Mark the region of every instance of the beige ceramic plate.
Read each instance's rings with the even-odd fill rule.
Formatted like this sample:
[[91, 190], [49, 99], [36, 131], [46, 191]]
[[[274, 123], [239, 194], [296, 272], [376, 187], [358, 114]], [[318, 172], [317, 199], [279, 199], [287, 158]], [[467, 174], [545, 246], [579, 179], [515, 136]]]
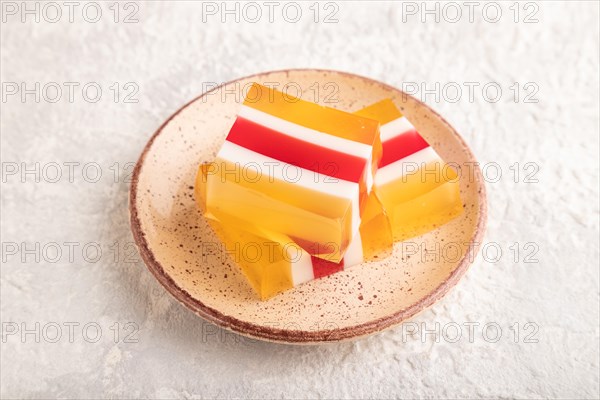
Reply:
[[382, 261], [357, 266], [325, 278], [313, 281], [264, 301], [258, 300], [240, 272], [220, 248], [217, 240], [195, 205], [193, 187], [198, 164], [214, 158], [233, 122], [249, 82], [276, 83], [290, 94], [351, 112], [389, 96], [443, 158], [463, 166], [472, 166], [475, 159], [463, 140], [450, 125], [426, 105], [390, 86], [362, 77], [340, 72], [316, 70], [290, 70], [265, 73], [233, 81], [199, 97], [176, 112], [154, 135], [145, 148], [135, 168], [130, 196], [130, 206], [132, 230], [142, 256], [149, 269], [173, 296], [200, 316], [223, 327], [255, 338], [292, 343], [335, 341], [363, 336], [394, 326], [434, 303], [459, 281], [473, 260], [483, 233], [486, 219], [485, 192], [479, 168], [461, 175], [461, 192], [465, 211], [462, 216], [434, 231], [408, 242], [396, 244], [393, 255]]

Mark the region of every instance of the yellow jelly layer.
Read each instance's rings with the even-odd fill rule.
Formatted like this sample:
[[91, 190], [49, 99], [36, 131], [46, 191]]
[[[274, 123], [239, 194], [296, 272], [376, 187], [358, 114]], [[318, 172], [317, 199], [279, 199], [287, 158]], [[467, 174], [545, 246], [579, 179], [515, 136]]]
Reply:
[[282, 92], [254, 83], [248, 92], [244, 105], [248, 106], [293, 123], [318, 131], [343, 138], [371, 145], [378, 143], [375, 147], [380, 155], [381, 149], [381, 143], [379, 137], [379, 121], [328, 107], [323, 106], [294, 97]]
[[381, 202], [375, 192], [371, 192], [367, 200], [366, 205], [361, 215], [361, 222], [359, 230], [362, 243], [363, 257], [365, 261], [371, 260], [377, 258], [384, 258], [391, 254], [393, 246], [393, 240], [391, 224], [387, 214], [384, 210]]
[[262, 300], [293, 287], [290, 258], [287, 254], [285, 249], [279, 242], [275, 242], [256, 235], [219, 222], [214, 220], [211, 225], [217, 233], [229, 255], [238, 266], [252, 287]]
[[[234, 263], [239, 267], [251, 286], [262, 300], [293, 287], [289, 258], [284, 255], [284, 248], [279, 242], [275, 242], [243, 229], [251, 227], [242, 220], [230, 216], [225, 224], [211, 215], [207, 220], [221, 242], [223, 251], [227, 253]], [[212, 170], [213, 166], [207, 163], [200, 165], [196, 179], [195, 192], [196, 201], [201, 210], [206, 214], [206, 182], [208, 173]]]
[[462, 213], [462, 203], [460, 198], [459, 179], [454, 169], [440, 161], [434, 161], [414, 172], [405, 175], [383, 185], [376, 186], [375, 191], [379, 197], [390, 219], [395, 240], [400, 241], [423, 234], [440, 226]]
[[391, 99], [385, 99], [381, 101], [376, 103], [375, 103], [360, 110], [354, 113], [356, 115], [372, 119], [379, 121], [381, 125], [383, 125], [394, 120], [402, 117], [402, 114], [397, 108]]
[[204, 194], [206, 201], [205, 217], [216, 219], [225, 224], [237, 224], [243, 229], [256, 234], [266, 233], [269, 240], [277, 240], [280, 234], [291, 237], [310, 254], [334, 262], [339, 262], [351, 238], [352, 232], [352, 204], [350, 200], [310, 190], [291, 183], [276, 179], [265, 174], [257, 175], [250, 180], [237, 178], [238, 174], [228, 172], [239, 170], [240, 166], [218, 158], [216, 163], [203, 167], [209, 172], [215, 168], [223, 170], [222, 166], [227, 165], [227, 174], [211, 173], [206, 176]]
[[455, 182], [447, 182], [411, 200], [389, 206], [394, 236], [394, 240], [401, 241], [406, 240], [426, 233], [448, 222], [462, 213], [463, 209], [460, 197], [458, 180]]

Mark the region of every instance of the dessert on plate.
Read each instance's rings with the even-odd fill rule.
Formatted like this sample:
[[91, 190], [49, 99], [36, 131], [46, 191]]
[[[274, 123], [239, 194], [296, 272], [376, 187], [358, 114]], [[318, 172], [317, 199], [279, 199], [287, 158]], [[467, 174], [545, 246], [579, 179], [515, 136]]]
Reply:
[[394, 242], [405, 240], [439, 227], [462, 212], [458, 174], [444, 161], [388, 98], [353, 113], [318, 105], [254, 83], [250, 89], [225, 140], [214, 161], [199, 165], [195, 188], [196, 200], [218, 237], [261, 299], [266, 299], [308, 281], [327, 276], [363, 262], [386, 257], [391, 252]]

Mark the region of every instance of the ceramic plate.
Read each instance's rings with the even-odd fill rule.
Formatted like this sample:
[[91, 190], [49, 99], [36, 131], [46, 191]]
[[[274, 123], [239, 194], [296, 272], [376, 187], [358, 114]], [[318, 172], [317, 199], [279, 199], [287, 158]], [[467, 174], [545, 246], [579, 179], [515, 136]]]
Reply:
[[[151, 272], [174, 297], [198, 315], [220, 326], [251, 337], [287, 343], [308, 343], [345, 340], [371, 334], [398, 324], [436, 302], [456, 284], [473, 261], [483, 234], [486, 218], [485, 190], [480, 170], [472, 168], [475, 159], [463, 140], [447, 122], [426, 105], [394, 88], [373, 80], [342, 72], [315, 70], [290, 70], [264, 73], [230, 82], [202, 95], [180, 109], [163, 124], [146, 145], [134, 171], [130, 195], [130, 207], [132, 231], [142, 257]], [[395, 245], [393, 255], [379, 262], [362, 264], [331, 276], [310, 282], [264, 301], [258, 299], [241, 273], [218, 244], [217, 239], [197, 209], [193, 189], [198, 163], [213, 160], [235, 118], [249, 82], [274, 85], [292, 95], [351, 112], [385, 98], [391, 98], [425, 138], [443, 158], [461, 166], [460, 188], [465, 210], [462, 216], [425, 235]]]

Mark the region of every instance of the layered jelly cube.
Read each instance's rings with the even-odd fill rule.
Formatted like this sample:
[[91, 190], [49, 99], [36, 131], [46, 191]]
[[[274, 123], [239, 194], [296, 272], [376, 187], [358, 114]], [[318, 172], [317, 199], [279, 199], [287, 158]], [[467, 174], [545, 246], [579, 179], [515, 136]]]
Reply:
[[375, 178], [375, 191], [390, 219], [395, 240], [399, 241], [420, 235], [438, 227], [461, 214], [463, 209], [460, 194], [458, 176], [456, 170], [446, 163], [396, 107], [389, 98], [360, 110], [355, 114], [378, 120], [381, 124], [380, 130], [383, 153]]
[[378, 121], [308, 102], [258, 84], [253, 84], [249, 91], [234, 123], [214, 162], [206, 170], [205, 194], [206, 202], [205, 215], [227, 226], [235, 226], [247, 232], [276, 241], [283, 237], [288, 238], [312, 256], [336, 263], [341, 261], [360, 225], [360, 214], [366, 204], [382, 154]]

